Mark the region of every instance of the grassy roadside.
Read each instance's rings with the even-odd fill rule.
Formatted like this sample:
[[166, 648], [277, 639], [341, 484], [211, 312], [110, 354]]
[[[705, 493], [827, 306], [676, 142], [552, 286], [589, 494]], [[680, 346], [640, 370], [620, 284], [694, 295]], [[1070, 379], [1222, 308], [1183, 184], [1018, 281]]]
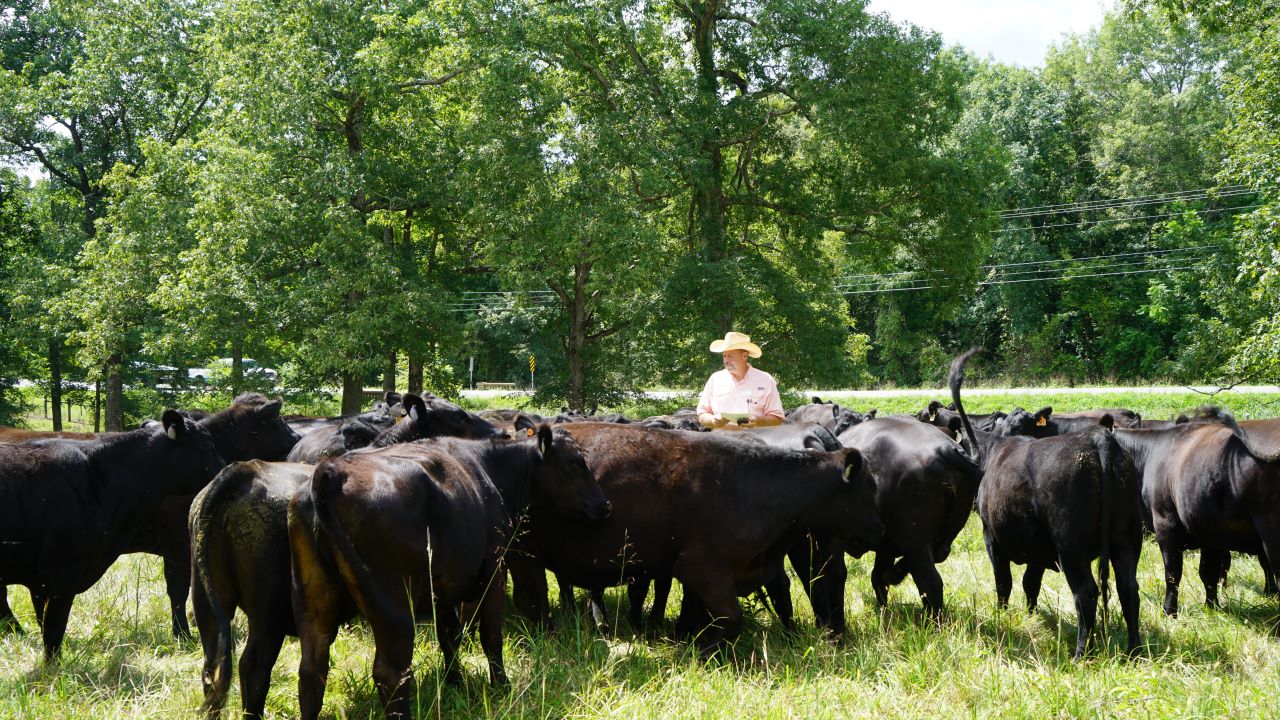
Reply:
[[[851, 561], [847, 598], [850, 634], [836, 643], [815, 631], [807, 601], [793, 584], [799, 631], [787, 634], [757, 607], [727, 660], [699, 663], [685, 644], [654, 637], [633, 637], [625, 622], [625, 594], [612, 590], [607, 601], [616, 636], [604, 638], [575, 616], [561, 615], [558, 631], [528, 633], [515, 615], [507, 619], [506, 657], [513, 686], [502, 692], [487, 687], [478, 643], [465, 646], [467, 683], [463, 688], [438, 690], [439, 655], [431, 626], [419, 627], [414, 668], [420, 684], [417, 717], [625, 718], [1064, 717], [1179, 718], [1280, 717], [1280, 644], [1271, 633], [1277, 614], [1276, 602], [1260, 595], [1261, 574], [1255, 561], [1237, 555], [1220, 612], [1206, 609], [1195, 571], [1196, 553], [1188, 553], [1179, 619], [1164, 618], [1158, 607], [1163, 594], [1162, 565], [1154, 543], [1146, 541], [1139, 571], [1143, 654], [1134, 661], [1122, 658], [1123, 630], [1116, 601], [1111, 602], [1109, 646], [1081, 663], [1070, 660], [1076, 626], [1071, 596], [1060, 574], [1047, 574], [1038, 613], [1028, 614], [1017, 589], [1010, 610], [996, 610], [992, 578], [977, 518], [971, 517], [949, 560], [939, 567], [947, 587], [948, 618], [938, 625], [923, 619], [911, 580], [891, 592], [889, 611], [877, 613], [869, 586], [870, 556]], [[99, 584], [76, 600], [63, 659], [54, 667], [44, 667], [29, 595], [24, 588], [10, 588], [10, 601], [28, 635], [0, 637], [0, 718], [188, 718], [199, 713], [201, 656], [197, 644], [179, 644], [171, 638], [159, 558], [137, 555], [123, 558]], [[324, 717], [381, 717], [369, 672], [374, 647], [366, 626], [345, 627], [334, 649]], [[965, 404], [975, 412], [1021, 404], [1028, 407], [1050, 404], [1060, 411], [1122, 405], [1156, 418], [1202, 403], [1204, 397], [1133, 393], [1053, 396], [976, 396]], [[297, 642], [289, 639], [275, 670], [268, 708], [272, 717], [296, 717]], [[1276, 397], [1223, 394], [1217, 397], [1240, 417], [1277, 416]], [[877, 398], [881, 413], [920, 409], [921, 397]], [[234, 685], [227, 718], [238, 710], [238, 686]], [[243, 643], [243, 618], [235, 622], [237, 639]], [[669, 623], [676, 614], [678, 591], [668, 610]]]

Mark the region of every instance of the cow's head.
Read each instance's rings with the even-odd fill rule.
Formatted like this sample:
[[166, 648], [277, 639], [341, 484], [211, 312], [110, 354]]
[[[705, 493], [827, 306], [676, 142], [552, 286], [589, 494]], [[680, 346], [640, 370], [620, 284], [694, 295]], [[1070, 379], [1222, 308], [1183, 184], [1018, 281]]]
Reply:
[[400, 400], [406, 416], [398, 425], [386, 431], [378, 441], [378, 445], [391, 444], [384, 441], [390, 438], [397, 442], [406, 442], [418, 439], [446, 436], [479, 439], [507, 436], [505, 432], [479, 417], [448, 401], [430, 394], [421, 397], [411, 393], [405, 393]]
[[604, 520], [611, 511], [611, 506], [587, 464], [585, 453], [565, 428], [555, 428], [544, 422], [535, 424], [528, 416], [519, 415], [514, 422], [518, 437], [524, 437], [529, 442], [534, 442], [538, 459], [534, 491], [559, 514], [571, 517], [582, 517], [593, 521]]
[[205, 486], [225, 465], [208, 430], [178, 410], [168, 409], [162, 415], [159, 427], [150, 429], [147, 454], [138, 462], [151, 466], [146, 469], [150, 475], [167, 479], [170, 483], [161, 491], [160, 495], [193, 495]]
[[845, 448], [835, 452], [847, 490], [846, 500], [849, 509], [848, 522], [842, 533], [849, 544], [847, 549], [853, 554], [858, 555], [876, 546], [884, 535], [884, 528], [875, 503], [876, 484], [873, 476], [869, 471], [860, 452], [852, 448]]
[[1024, 435], [1038, 438], [1051, 436], [1057, 433], [1057, 428], [1051, 422], [1052, 407], [1047, 406], [1033, 413], [1029, 412], [1019, 407], [1015, 408], [1003, 421], [1000, 431], [1002, 435], [1010, 436], [1015, 435]]
[[209, 431], [220, 454], [227, 462], [256, 459], [270, 461], [282, 461], [301, 437], [281, 417], [282, 399], [269, 400], [259, 393], [246, 393], [237, 397], [228, 408], [199, 419], [199, 423]]

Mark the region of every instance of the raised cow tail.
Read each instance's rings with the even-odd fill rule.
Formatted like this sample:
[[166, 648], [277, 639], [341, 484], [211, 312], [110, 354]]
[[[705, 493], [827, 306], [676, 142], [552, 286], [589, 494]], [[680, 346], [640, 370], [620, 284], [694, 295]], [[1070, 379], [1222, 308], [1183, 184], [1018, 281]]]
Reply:
[[1100, 526], [1098, 579], [1100, 590], [1102, 623], [1104, 636], [1109, 633], [1107, 620], [1108, 616], [1111, 519], [1113, 495], [1112, 489], [1117, 479], [1117, 472], [1114, 451], [1116, 446], [1113, 439], [1114, 418], [1109, 414], [1104, 414], [1098, 423], [1105, 429], [1102, 433], [1093, 433], [1093, 440], [1101, 466], [1100, 489]]
[[1238, 424], [1230, 411], [1224, 408], [1213, 408], [1214, 416], [1221, 422], [1229, 427], [1248, 453], [1258, 462], [1273, 463], [1280, 461], [1280, 447], [1264, 448], [1256, 444], [1255, 440], [1242, 428]]
[[235, 495], [232, 491], [253, 480], [254, 470], [248, 462], [236, 462], [223, 469], [193, 501], [189, 512], [188, 523], [191, 540], [191, 560], [195, 578], [194, 592], [198, 594], [195, 603], [198, 613], [202, 603], [214, 620], [216, 637], [211, 656], [206, 649], [205, 667], [201, 677], [206, 690], [206, 709], [211, 715], [220, 710], [225, 700], [224, 693], [229, 684], [232, 667], [230, 618], [220, 603], [213, 587], [208, 548], [209, 530], [215, 518], [222, 515], [226, 502]]
[[961, 401], [960, 392], [964, 377], [964, 369], [967, 362], [973, 355], [983, 351], [982, 347], [974, 346], [954, 360], [950, 368], [948, 376], [948, 383], [952, 399], [960, 416], [961, 422], [970, 443], [970, 454], [976, 466], [982, 467], [981, 460], [981, 449]]

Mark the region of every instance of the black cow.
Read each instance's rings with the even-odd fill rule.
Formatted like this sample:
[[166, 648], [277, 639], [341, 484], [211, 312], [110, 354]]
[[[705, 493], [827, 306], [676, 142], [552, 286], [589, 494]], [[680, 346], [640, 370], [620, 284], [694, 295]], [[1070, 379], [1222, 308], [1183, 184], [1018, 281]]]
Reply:
[[786, 411], [785, 418], [787, 422], [808, 423], [817, 423], [829, 430], [836, 436], [853, 425], [876, 416], [878, 410], [872, 409], [865, 414], [844, 408], [833, 402], [823, 401], [815, 396], [810, 404], [796, 407]]
[[413, 692], [412, 660], [415, 606], [434, 608], [446, 682], [457, 683], [462, 679], [456, 657], [463, 630], [457, 606], [477, 602], [481, 642], [488, 659], [491, 683], [505, 683], [501, 629], [505, 576], [503, 554], [513, 538], [514, 521], [531, 503], [557, 518], [596, 522], [608, 514], [609, 506], [571, 436], [544, 423], [531, 438], [468, 441], [448, 438], [358, 452], [321, 462], [310, 484], [301, 487], [289, 507], [289, 528], [293, 575], [293, 600], [302, 649], [299, 677], [300, 716], [309, 720], [320, 713], [328, 667], [328, 653], [340, 623], [359, 611], [372, 627], [376, 646], [373, 677], [388, 717], [406, 717]]
[[[995, 577], [998, 606], [1006, 608], [1012, 588], [1010, 562], [1028, 565], [1022, 580], [1029, 610], [1036, 607], [1044, 570], [1062, 570], [1073, 593], [1079, 622], [1074, 657], [1082, 657], [1095, 624], [1100, 583], [1106, 608], [1108, 565], [1114, 568], [1118, 593], [1128, 632], [1128, 650], [1135, 653], [1139, 645], [1137, 567], [1141, 546], [1139, 486], [1133, 464], [1113, 439], [1111, 415], [1104, 414], [1092, 429], [1043, 439], [987, 433], [971, 428], [959, 397], [964, 365], [977, 348], [958, 357], [951, 367], [949, 383], [973, 456], [984, 473], [978, 496], [978, 511], [984, 526], [984, 538]], [[1094, 558], [1099, 558], [1099, 581], [1095, 583], [1090, 566]]]
[[253, 719], [263, 716], [271, 673], [286, 635], [297, 635], [291, 602], [287, 517], [288, 502], [299, 487], [310, 479], [315, 466], [297, 463], [249, 461], [230, 464], [195, 498], [190, 511], [190, 533], [195, 572], [193, 607], [205, 658], [202, 676], [207, 717], [217, 718], [222, 712], [231, 678], [231, 620], [238, 607], [247, 617], [248, 634], [239, 667], [243, 716]]
[[421, 397], [407, 392], [402, 399], [406, 419], [383, 432], [370, 443], [370, 447], [377, 448], [434, 437], [499, 438], [507, 436], [506, 432], [480, 417], [448, 401], [430, 394]]
[[868, 548], [882, 533], [860, 456], [856, 451], [784, 450], [735, 438], [726, 433], [690, 433], [633, 426], [583, 423], [565, 426], [586, 450], [589, 464], [615, 508], [609, 519], [599, 524], [556, 522], [533, 510], [527, 533], [510, 557], [516, 603], [526, 616], [538, 622], [547, 618], [546, 569], [577, 587], [596, 588], [673, 576], [716, 622], [697, 637], [700, 651], [708, 654], [740, 632], [743, 614], [736, 598], [770, 580], [787, 549], [796, 543], [805, 527], [820, 527], [850, 545], [851, 550]]
[[[205, 706], [211, 717], [221, 713], [230, 679], [230, 637], [221, 633], [230, 631], [229, 620], [238, 607], [245, 612], [250, 635], [240, 665], [243, 712], [252, 717], [261, 716], [273, 664], [285, 635], [295, 634], [289, 590], [289, 555], [287, 542], [277, 542], [287, 536], [287, 502], [296, 484], [309, 478], [311, 465], [287, 463], [240, 463], [229, 466], [192, 504], [190, 516], [192, 553], [196, 569], [195, 614], [205, 652]], [[403, 399], [409, 408], [409, 418], [395, 427], [408, 438], [458, 434], [463, 437], [492, 438], [496, 429], [446, 401], [406, 394]]]
[[[959, 439], [958, 431], [962, 425], [954, 404], [945, 407], [938, 400], [932, 400], [925, 409], [916, 413], [915, 417], [922, 422], [933, 425], [942, 429], [954, 438]], [[989, 414], [972, 416], [969, 418], [974, 427], [986, 432], [999, 432], [1007, 415], [1000, 410]]]
[[[246, 393], [235, 398], [230, 406], [216, 413], [184, 412], [208, 431], [220, 456], [226, 461], [254, 459], [283, 460], [299, 437], [280, 417], [282, 399], [269, 400], [259, 393]], [[145, 552], [162, 557], [166, 591], [170, 601], [173, 633], [179, 639], [190, 638], [185, 606], [191, 583], [190, 542], [186, 521], [192, 495], [166, 497], [152, 516], [140, 520], [132, 530], [132, 540], [121, 553]], [[21, 631], [11, 612], [4, 593], [0, 591], [0, 624]], [[111, 433], [99, 437], [110, 437], [117, 434]]]
[[[842, 447], [836, 437], [825, 426], [812, 422], [789, 422], [784, 425], [724, 431], [726, 438], [761, 444], [783, 449], [796, 450], [808, 449], [834, 451]], [[793, 608], [790, 595], [790, 583], [779, 558], [776, 575], [763, 584], [763, 589], [783, 627], [789, 630], [793, 628]], [[653, 579], [654, 597], [649, 616], [649, 624], [656, 625], [664, 616], [673, 578], [666, 576]], [[649, 583], [646, 579], [628, 583], [629, 617], [632, 628], [640, 628], [644, 599], [648, 593]], [[597, 626], [604, 627], [603, 588], [593, 588], [591, 592], [592, 614]], [[687, 628], [694, 624], [700, 610], [690, 596], [686, 596], [681, 611], [682, 622], [678, 624]], [[562, 605], [572, 605], [571, 585], [558, 579], [561, 592]]]
[[1142, 472], [1142, 498], [1164, 560], [1166, 589], [1163, 609], [1169, 616], [1178, 614], [1178, 591], [1182, 573], [1182, 554], [1185, 549], [1201, 548], [1200, 574], [1210, 607], [1218, 604], [1217, 589], [1231, 550], [1257, 555], [1269, 573], [1269, 586], [1280, 569], [1280, 439], [1262, 424], [1249, 424], [1258, 437], [1240, 427], [1228, 411], [1220, 410], [1217, 422], [1189, 421], [1167, 429], [1116, 431], [1116, 438]]
[[[861, 422], [838, 436], [843, 445], [860, 450], [875, 481], [877, 508], [886, 533], [877, 547], [871, 581], [879, 606], [887, 604], [888, 587], [900, 583], [909, 573], [914, 580], [926, 610], [937, 617], [943, 610], [943, 581], [935, 566], [949, 556], [952, 543], [966, 523], [977, 493], [980, 474], [978, 468], [952, 439], [909, 416], [889, 416]], [[828, 564], [815, 566], [817, 577], [809, 588], [809, 579], [802, 576], [821, 621], [836, 632], [843, 631], [843, 600], [844, 562], [841, 556], [823, 550], [819, 542], [815, 562]]]
[[1142, 423], [1141, 416], [1133, 411], [1122, 409], [1102, 409], [1070, 413], [1054, 414], [1051, 405], [1032, 413], [1019, 407], [1009, 414], [1000, 431], [1007, 435], [1022, 435], [1041, 438], [1089, 430], [1097, 426], [1103, 416], [1109, 416], [1113, 418], [1114, 427], [1127, 429], [1140, 427]]
[[194, 495], [224, 465], [207, 430], [175, 410], [164, 411], [161, 429], [145, 428], [107, 438], [77, 442], [59, 440], [0, 445], [0, 583], [25, 585], [31, 592], [43, 636], [46, 658], [52, 658], [61, 646], [74, 596], [93, 586], [117, 557], [137, 544], [136, 529], [152, 520], [168, 499]]
[[380, 434], [395, 425], [400, 418], [403, 399], [398, 393], [388, 393], [371, 410], [354, 415], [328, 418], [295, 418], [288, 422], [303, 436], [287, 457], [288, 461], [314, 464], [327, 457], [333, 457], [354, 449], [368, 446]]

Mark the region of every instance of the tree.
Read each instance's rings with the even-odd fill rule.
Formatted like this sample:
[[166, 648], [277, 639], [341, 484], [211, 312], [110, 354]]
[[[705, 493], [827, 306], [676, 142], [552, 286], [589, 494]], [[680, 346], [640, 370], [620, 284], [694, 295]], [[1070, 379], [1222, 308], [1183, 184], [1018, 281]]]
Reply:
[[[140, 164], [142, 142], [146, 137], [171, 144], [197, 128], [212, 95], [194, 65], [198, 55], [193, 46], [209, 17], [200, 7], [177, 0], [139, 0], [106, 6], [88, 2], [49, 3], [25, 0], [0, 16], [0, 133], [1, 151], [41, 165], [56, 183], [75, 192], [81, 205], [81, 229], [86, 242], [94, 242], [110, 196], [104, 180], [117, 163]], [[121, 325], [94, 326], [97, 317], [81, 316], [88, 329], [85, 337], [99, 344], [81, 348], [87, 364], [100, 368], [107, 381], [105, 417], [107, 430], [123, 429], [123, 362], [131, 348]], [[107, 258], [107, 254], [90, 252], [90, 257]], [[56, 352], [50, 350], [51, 365], [56, 365]], [[81, 292], [96, 292], [98, 288], [82, 287]]]
[[895, 26], [886, 17], [866, 14], [861, 3], [694, 1], [674, 0], [663, 2], [599, 1], [569, 5], [512, 5], [504, 47], [525, 49], [529, 64], [565, 78], [565, 111], [616, 163], [635, 197], [646, 204], [668, 238], [670, 278], [643, 334], [657, 350], [651, 364], [663, 379], [686, 382], [702, 375], [710, 361], [705, 344], [732, 327], [775, 333], [771, 357], [787, 357], [789, 376], [838, 382], [850, 378], [848, 323], [840, 295], [826, 283], [840, 254], [851, 251], [882, 259], [899, 247], [931, 268], [972, 266], [956, 259], [972, 256], [990, 219], [982, 192], [988, 180], [967, 148], [947, 143], [947, 135], [959, 116], [963, 66], [941, 50], [937, 36]]

